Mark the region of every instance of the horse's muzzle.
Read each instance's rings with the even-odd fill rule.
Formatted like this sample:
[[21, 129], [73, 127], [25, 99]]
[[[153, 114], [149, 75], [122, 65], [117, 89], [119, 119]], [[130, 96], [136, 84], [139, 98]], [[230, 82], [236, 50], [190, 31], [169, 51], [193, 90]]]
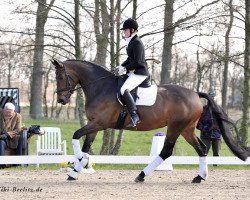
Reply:
[[69, 98], [68, 98], [64, 96], [57, 99], [59, 100], [57, 102], [62, 104], [63, 105], [67, 104], [69, 102]]

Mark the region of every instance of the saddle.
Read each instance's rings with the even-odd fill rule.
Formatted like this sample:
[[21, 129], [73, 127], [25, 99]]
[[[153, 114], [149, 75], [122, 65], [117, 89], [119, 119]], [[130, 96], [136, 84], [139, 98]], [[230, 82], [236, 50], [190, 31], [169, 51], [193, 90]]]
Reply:
[[[147, 106], [151, 106], [155, 103], [157, 94], [157, 86], [155, 85], [151, 85], [149, 81], [147, 80], [143, 82], [137, 87], [131, 91], [130, 92], [133, 97], [136, 104], [137, 105]], [[124, 99], [120, 92], [120, 90], [122, 86], [128, 77], [127, 75], [122, 75], [124, 76], [118, 76], [117, 79], [117, 98], [118, 102], [122, 105], [122, 108], [118, 117], [117, 122], [115, 127], [116, 129], [120, 129], [123, 127], [128, 111], [124, 101]]]

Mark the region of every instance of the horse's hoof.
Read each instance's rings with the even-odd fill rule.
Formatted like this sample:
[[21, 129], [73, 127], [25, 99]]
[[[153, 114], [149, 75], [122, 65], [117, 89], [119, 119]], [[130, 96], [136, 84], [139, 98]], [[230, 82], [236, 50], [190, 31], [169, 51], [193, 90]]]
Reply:
[[134, 181], [137, 183], [141, 183], [144, 182], [145, 179], [139, 176], [137, 176]]
[[68, 176], [67, 180], [70, 181], [72, 181], [77, 180], [77, 179], [70, 176]]
[[192, 183], [201, 183], [202, 180], [206, 181], [205, 180], [204, 178], [203, 178], [199, 175], [195, 177], [192, 181]]

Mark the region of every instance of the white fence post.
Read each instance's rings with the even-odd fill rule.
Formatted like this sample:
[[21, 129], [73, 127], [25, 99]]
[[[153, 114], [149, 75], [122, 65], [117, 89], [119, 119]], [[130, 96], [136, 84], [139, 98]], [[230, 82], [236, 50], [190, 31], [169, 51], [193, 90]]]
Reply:
[[[151, 147], [150, 156], [158, 156], [160, 153], [163, 147], [166, 136], [165, 133], [161, 132], [159, 132], [154, 134]], [[172, 164], [170, 164], [162, 163], [161, 165], [156, 168], [156, 170], [173, 170], [173, 168]]]

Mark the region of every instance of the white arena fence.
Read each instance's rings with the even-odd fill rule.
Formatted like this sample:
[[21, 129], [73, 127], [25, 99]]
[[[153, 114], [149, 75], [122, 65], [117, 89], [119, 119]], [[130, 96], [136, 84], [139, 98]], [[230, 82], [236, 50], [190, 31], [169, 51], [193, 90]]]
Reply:
[[[165, 134], [161, 133], [156, 133], [153, 137], [151, 149], [150, 156], [125, 156], [103, 155], [90, 155], [90, 162], [98, 164], [147, 164], [151, 163], [160, 152], [163, 146], [165, 138]], [[66, 162], [75, 162], [75, 155], [29, 155], [27, 156], [0, 156], [0, 164], [19, 164], [23, 165], [28, 164], [56, 164]], [[172, 156], [164, 161], [156, 170], [172, 170], [172, 164], [199, 164], [199, 156]], [[231, 165], [250, 165], [250, 158], [246, 162], [242, 161], [236, 157], [215, 157], [207, 156], [207, 164]]]
[[[44, 155], [40, 156], [32, 155], [27, 156], [0, 156], [0, 164], [56, 164], [61, 163], [66, 161], [73, 162], [75, 161], [75, 155]], [[97, 164], [147, 164], [153, 161], [156, 156], [122, 156], [102, 155], [91, 155], [90, 157], [91, 161]], [[246, 162], [242, 161], [236, 157], [217, 157], [207, 156], [207, 164], [232, 165], [250, 165], [250, 159], [248, 158]], [[172, 156], [164, 161], [161, 165], [178, 164], [199, 164], [199, 156]]]

